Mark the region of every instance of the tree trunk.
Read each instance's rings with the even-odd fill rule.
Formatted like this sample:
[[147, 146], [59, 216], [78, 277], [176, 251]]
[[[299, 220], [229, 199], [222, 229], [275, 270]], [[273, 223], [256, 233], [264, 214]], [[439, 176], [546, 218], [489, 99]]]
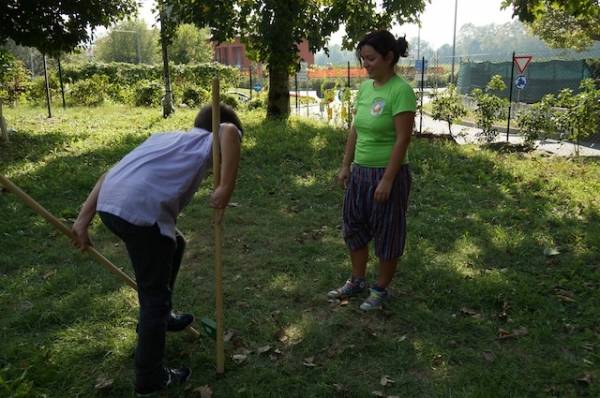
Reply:
[[269, 65], [269, 88], [268, 95], [267, 118], [270, 119], [287, 119], [290, 113], [289, 74], [287, 67], [278, 67]]
[[162, 102], [163, 108], [163, 117], [166, 118], [170, 115], [176, 111], [173, 105], [173, 99], [171, 87], [169, 67], [168, 50], [168, 41], [166, 36], [165, 25], [167, 22], [165, 17], [164, 19], [164, 11], [161, 6], [161, 42], [163, 65], [163, 73], [165, 88], [165, 95]]
[[0, 98], [0, 128], [2, 140], [6, 142], [8, 144], [9, 140], [8, 132], [5, 120], [3, 116], [2, 101]]

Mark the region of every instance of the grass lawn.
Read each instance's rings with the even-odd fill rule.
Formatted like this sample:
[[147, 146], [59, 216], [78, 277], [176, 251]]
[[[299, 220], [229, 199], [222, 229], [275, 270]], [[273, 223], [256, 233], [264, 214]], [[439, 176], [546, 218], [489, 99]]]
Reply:
[[[333, 183], [342, 155], [346, 132], [297, 117], [288, 122], [264, 122], [262, 113], [242, 113], [246, 131], [238, 185], [225, 219], [224, 277], [226, 329], [235, 333], [226, 344], [226, 374], [218, 379], [214, 371], [214, 342], [207, 338], [195, 339], [184, 333], [168, 335], [166, 359], [170, 366], [190, 365], [194, 372], [188, 387], [162, 395], [173, 397], [201, 397], [197, 387], [208, 385], [216, 397], [363, 397], [373, 396], [426, 397], [600, 397], [600, 165], [598, 159], [559, 159], [526, 154], [503, 154], [468, 146], [414, 139], [410, 155], [413, 173], [407, 250], [391, 289], [393, 299], [385, 311], [361, 314], [358, 299], [346, 303], [329, 303], [324, 293], [342, 283], [349, 274], [349, 263], [340, 232], [342, 193]], [[72, 249], [68, 240], [6, 191], [0, 194], [0, 342], [0, 397], [132, 397], [133, 361], [137, 307], [135, 293], [87, 256]], [[108, 105], [96, 108], [55, 109], [55, 117], [47, 120], [44, 108], [4, 109], [10, 126], [16, 129], [9, 144], [0, 144], [0, 171], [64, 221], [72, 220], [98, 177], [152, 132], [188, 128], [195, 114], [189, 110], [178, 110], [171, 119], [162, 119], [160, 110]], [[173, 297], [176, 309], [213, 317], [213, 275], [211, 209], [207, 206], [210, 178], [181, 216], [178, 225], [190, 241]], [[98, 250], [131, 275], [124, 247], [96, 220], [91, 230]], [[96, 390], [95, 385], [103, 380], [107, 388]], [[375, 262], [371, 260], [370, 275], [373, 280]]]

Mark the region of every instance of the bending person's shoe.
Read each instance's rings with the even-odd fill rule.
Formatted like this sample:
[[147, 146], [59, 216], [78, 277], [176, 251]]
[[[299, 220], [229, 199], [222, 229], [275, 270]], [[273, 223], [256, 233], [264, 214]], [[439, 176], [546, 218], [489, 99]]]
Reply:
[[166, 379], [161, 385], [149, 387], [138, 387], [136, 386], [135, 390], [137, 397], [149, 397], [154, 396], [154, 394], [164, 390], [172, 386], [180, 385], [188, 381], [191, 375], [191, 368], [165, 368], [166, 374]]
[[177, 332], [183, 330], [189, 326], [194, 320], [194, 316], [190, 314], [176, 314], [172, 310], [168, 317], [167, 324], [167, 331]]

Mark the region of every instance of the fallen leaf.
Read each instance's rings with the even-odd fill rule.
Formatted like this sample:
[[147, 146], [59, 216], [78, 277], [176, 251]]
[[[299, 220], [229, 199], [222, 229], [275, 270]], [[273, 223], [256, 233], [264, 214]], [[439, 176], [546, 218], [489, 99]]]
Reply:
[[516, 329], [515, 329], [511, 332], [501, 328], [499, 331], [498, 339], [502, 340], [511, 338], [515, 338], [524, 336], [528, 335], [528, 329], [525, 327], [521, 327]]
[[258, 347], [256, 351], [258, 355], [263, 354], [269, 352], [271, 350], [271, 346], [267, 345], [266, 346]]
[[399, 337], [395, 340], [398, 342], [402, 342], [406, 340], [407, 338], [407, 336], [405, 335], [403, 335]]
[[194, 393], [198, 393], [200, 394], [200, 398], [211, 398], [213, 394], [213, 392], [209, 385], [204, 385], [193, 390]]
[[462, 314], [472, 316], [477, 315], [478, 313], [477, 311], [468, 307], [464, 306], [460, 310]]
[[99, 376], [96, 380], [95, 389], [98, 390], [106, 390], [111, 388], [113, 384], [113, 379], [110, 379], [103, 376]]
[[587, 386], [591, 385], [592, 381], [592, 377], [590, 373], [586, 372], [584, 374], [576, 379], [578, 383]]
[[571, 291], [565, 289], [559, 288], [554, 288], [554, 293], [559, 300], [566, 302], [575, 302], [575, 294]]
[[383, 375], [380, 380], [380, 384], [385, 387], [391, 385], [392, 385], [396, 382], [387, 375]]
[[336, 391], [336, 392], [341, 393], [347, 391], [347, 389], [344, 385], [336, 383], [332, 385]]
[[232, 357], [233, 361], [238, 365], [242, 363], [247, 359], [247, 355], [241, 354], [234, 354]]
[[246, 355], [246, 356], [252, 353], [252, 350], [250, 350], [244, 347], [239, 347], [241, 348], [237, 349], [235, 353], [238, 354], [242, 355]]
[[385, 394], [383, 392], [379, 391], [372, 391], [371, 394], [372, 395], [376, 397], [378, 397], [385, 398]]
[[477, 311], [471, 308], [464, 306], [460, 310], [463, 315], [469, 316], [480, 319], [482, 318], [482, 315]]
[[549, 257], [554, 256], [556, 256], [560, 254], [560, 251], [555, 247], [545, 247], [543, 253], [544, 255]]
[[349, 304], [349, 302], [347, 298], [343, 298], [345, 299], [340, 300], [339, 305], [341, 306], [345, 306]]
[[224, 335], [224, 342], [229, 342], [235, 336], [235, 332], [232, 330], [228, 330]]
[[303, 364], [304, 366], [309, 367], [314, 367], [318, 366], [314, 363], [314, 356], [312, 356], [304, 359]]
[[46, 280], [48, 279], [55, 274], [56, 274], [56, 270], [54, 269], [52, 270], [51, 270], [47, 272], [43, 275], [43, 279]]
[[493, 362], [495, 358], [495, 355], [490, 351], [484, 351], [482, 354], [485, 360], [489, 362]]
[[230, 202], [228, 205], [228, 207], [237, 208], [235, 207], [240, 207], [241, 205], [239, 203], [235, 202]]

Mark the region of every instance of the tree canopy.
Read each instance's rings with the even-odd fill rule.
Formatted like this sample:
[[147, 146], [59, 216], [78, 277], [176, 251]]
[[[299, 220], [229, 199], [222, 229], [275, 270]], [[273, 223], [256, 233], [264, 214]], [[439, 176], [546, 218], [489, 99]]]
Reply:
[[377, 28], [388, 28], [394, 23], [414, 22], [418, 14], [423, 12], [427, 0], [389, 0], [382, 2], [371, 0], [291, 0], [286, 2], [269, 0], [256, 1], [244, 0], [233, 1], [225, 0], [175, 0], [171, 3], [174, 16], [181, 22], [189, 22], [201, 27], [209, 26], [214, 41], [223, 42], [239, 36], [245, 45], [249, 55], [256, 61], [267, 64], [270, 81], [267, 113], [269, 117], [287, 117], [289, 113], [289, 97], [288, 76], [298, 67], [298, 44], [307, 38], [311, 51], [316, 52], [324, 47], [331, 34], [338, 30], [341, 23], [346, 25], [346, 36], [343, 41], [344, 47], [349, 48], [366, 33]]
[[106, 62], [113, 62], [140, 63], [153, 64], [159, 61], [160, 57], [159, 50], [159, 33], [157, 29], [148, 27], [146, 23], [140, 19], [135, 20], [125, 20], [116, 24], [107, 32], [106, 36], [98, 39], [95, 44], [95, 56], [98, 60]]
[[107, 27], [125, 16], [136, 12], [137, 5], [135, 0], [91, 0], [69, 1], [43, 0], [34, 1], [3, 0], [0, 4], [0, 43], [11, 37], [19, 45], [30, 47], [34, 47], [47, 54], [55, 55], [75, 49], [80, 43], [91, 41], [92, 31], [95, 27], [102, 26]]
[[212, 48], [209, 37], [209, 33], [206, 28], [200, 29], [192, 24], [181, 24], [176, 29], [169, 48], [169, 57], [172, 62], [176, 64], [183, 64], [209, 62], [212, 60]]
[[529, 24], [534, 34], [538, 36], [554, 48], [572, 48], [580, 51], [592, 46], [595, 41], [600, 41], [600, 3], [596, 0], [504, 0], [503, 7], [513, 6], [514, 13], [520, 20]]

